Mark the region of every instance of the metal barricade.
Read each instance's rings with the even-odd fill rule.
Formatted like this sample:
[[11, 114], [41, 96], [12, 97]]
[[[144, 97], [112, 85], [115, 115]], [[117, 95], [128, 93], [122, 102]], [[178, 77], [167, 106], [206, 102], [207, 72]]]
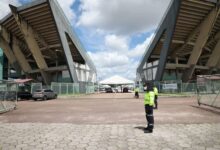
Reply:
[[201, 75], [197, 76], [197, 96], [198, 104], [201, 105], [201, 104], [206, 105], [213, 107], [220, 108], [220, 75]]
[[0, 113], [6, 112], [16, 108], [17, 104], [17, 93], [18, 85], [16, 83], [9, 81], [0, 81]]

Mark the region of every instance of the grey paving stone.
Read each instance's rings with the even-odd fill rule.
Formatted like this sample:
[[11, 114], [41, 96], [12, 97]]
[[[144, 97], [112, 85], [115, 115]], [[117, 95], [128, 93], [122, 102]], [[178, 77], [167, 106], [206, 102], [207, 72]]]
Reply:
[[219, 148], [207, 147], [206, 150], [219, 150]]
[[86, 150], [96, 150], [98, 148], [95, 146], [90, 146], [86, 147]]
[[220, 124], [186, 124], [188, 125], [180, 124], [166, 124], [156, 125], [155, 128], [154, 133], [150, 134], [144, 134], [142, 130], [134, 128], [137, 126], [144, 126], [142, 125], [105, 125], [86, 125], [64, 124], [40, 124], [25, 123], [19, 124], [20, 123], [2, 124], [0, 122], [0, 148], [8, 150], [13, 149], [36, 149], [46, 150], [55, 149], [67, 150], [70, 149], [78, 150], [82, 149], [87, 150], [135, 150], [145, 150], [143, 149], [153, 150], [157, 149], [164, 150], [220, 150]]

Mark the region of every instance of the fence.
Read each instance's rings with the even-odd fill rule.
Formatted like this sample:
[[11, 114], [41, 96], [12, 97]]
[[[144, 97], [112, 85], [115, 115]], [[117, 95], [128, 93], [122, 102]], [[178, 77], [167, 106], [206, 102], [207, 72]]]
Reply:
[[38, 89], [43, 89], [41, 88], [47, 89], [51, 89], [57, 93], [59, 95], [68, 95], [81, 94], [85, 94], [94, 93], [95, 91], [95, 85], [92, 83], [87, 83], [83, 82], [77, 83], [62, 83], [52, 82], [50, 86], [42, 86], [42, 84], [40, 83], [32, 83], [31, 87], [31, 91], [32, 93]]
[[65, 94], [78, 94], [79, 92], [79, 84], [75, 83], [52, 83], [51, 85], [51, 89], [56, 92], [56, 93], [60, 95]]
[[61, 95], [65, 94], [65, 95], [82, 94], [86, 94], [93, 93], [95, 92], [95, 88], [94, 84], [90, 83], [81, 82], [79, 83], [57, 83], [53, 82], [51, 85], [51, 89], [57, 93]]
[[17, 102], [17, 91], [18, 87], [16, 83], [3, 81], [0, 81], [0, 113], [2, 113], [16, 108]]
[[33, 93], [35, 91], [39, 89], [42, 89], [43, 88], [42, 83], [32, 83], [31, 86], [31, 93]]
[[[197, 90], [197, 86], [195, 82], [193, 83], [184, 83], [180, 80], [171, 80], [169, 81], [163, 81], [157, 82], [159, 81], [154, 82], [154, 84], [158, 89], [159, 93], [175, 94], [178, 93], [180, 94], [181, 93], [196, 94]], [[141, 83], [140, 87], [139, 87], [142, 92], [144, 88], [144, 87], [143, 83], [142, 85]]]
[[198, 102], [199, 106], [201, 104], [211, 106], [213, 107], [220, 108], [220, 75], [206, 75], [200, 76], [202, 75], [198, 76], [197, 77], [197, 88], [198, 98]]
[[183, 83], [183, 82], [179, 80], [175, 81], [176, 80], [172, 81], [167, 81], [155, 82], [156, 87], [157, 86], [160, 93], [194, 93], [192, 94], [196, 93], [196, 83]]

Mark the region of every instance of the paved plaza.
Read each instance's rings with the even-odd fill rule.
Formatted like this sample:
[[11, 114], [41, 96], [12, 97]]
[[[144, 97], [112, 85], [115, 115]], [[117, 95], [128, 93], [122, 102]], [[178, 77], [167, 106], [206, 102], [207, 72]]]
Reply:
[[0, 142], [3, 150], [12, 150], [16, 149], [23, 150], [39, 150], [43, 149], [60, 150], [75, 150], [73, 149], [82, 150], [147, 150], [145, 149], [154, 150], [171, 150], [169, 149], [178, 150], [216, 150], [220, 149], [220, 124], [170, 124], [156, 125], [155, 129], [153, 134], [144, 134], [141, 129], [144, 125], [137, 125], [133, 124], [125, 125], [86, 125], [64, 124], [59, 124], [55, 123], [51, 124], [47, 124], [37, 123], [39, 124], [27, 123], [21, 124], [19, 123], [11, 124], [5, 123], [7, 124], [0, 124], [0, 134], [1, 132]]
[[198, 107], [195, 97], [171, 98], [160, 97], [159, 109], [155, 111], [155, 128], [153, 134], [146, 134], [142, 131], [146, 124], [142, 99], [134, 99], [132, 94], [97, 94], [71, 98], [36, 102], [32, 101], [20, 101], [16, 110], [0, 115], [0, 150], [12, 150], [16, 149], [23, 150], [39, 150], [37, 149], [46, 150], [99, 150], [162, 150], [220, 150], [220, 122], [219, 111], [202, 106]]

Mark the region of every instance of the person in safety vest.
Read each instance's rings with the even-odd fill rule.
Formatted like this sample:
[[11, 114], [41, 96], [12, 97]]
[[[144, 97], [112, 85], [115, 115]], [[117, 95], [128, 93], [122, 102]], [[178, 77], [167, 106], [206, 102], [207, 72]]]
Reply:
[[135, 97], [138, 98], [139, 98], [139, 89], [137, 85], [135, 89], [134, 88], [135, 93]]
[[153, 89], [153, 84], [151, 82], [147, 82], [146, 86], [147, 86], [146, 92], [144, 96], [144, 100], [145, 110], [147, 123], [148, 123], [146, 128], [144, 128], [144, 132], [147, 133], [151, 133], [153, 132], [154, 124], [154, 118], [153, 113], [154, 101], [155, 95]]
[[154, 91], [155, 96], [154, 103], [155, 101], [155, 105], [154, 109], [158, 109], [158, 101], [157, 103], [158, 95], [158, 90], [156, 86], [155, 85], [153, 89]]

